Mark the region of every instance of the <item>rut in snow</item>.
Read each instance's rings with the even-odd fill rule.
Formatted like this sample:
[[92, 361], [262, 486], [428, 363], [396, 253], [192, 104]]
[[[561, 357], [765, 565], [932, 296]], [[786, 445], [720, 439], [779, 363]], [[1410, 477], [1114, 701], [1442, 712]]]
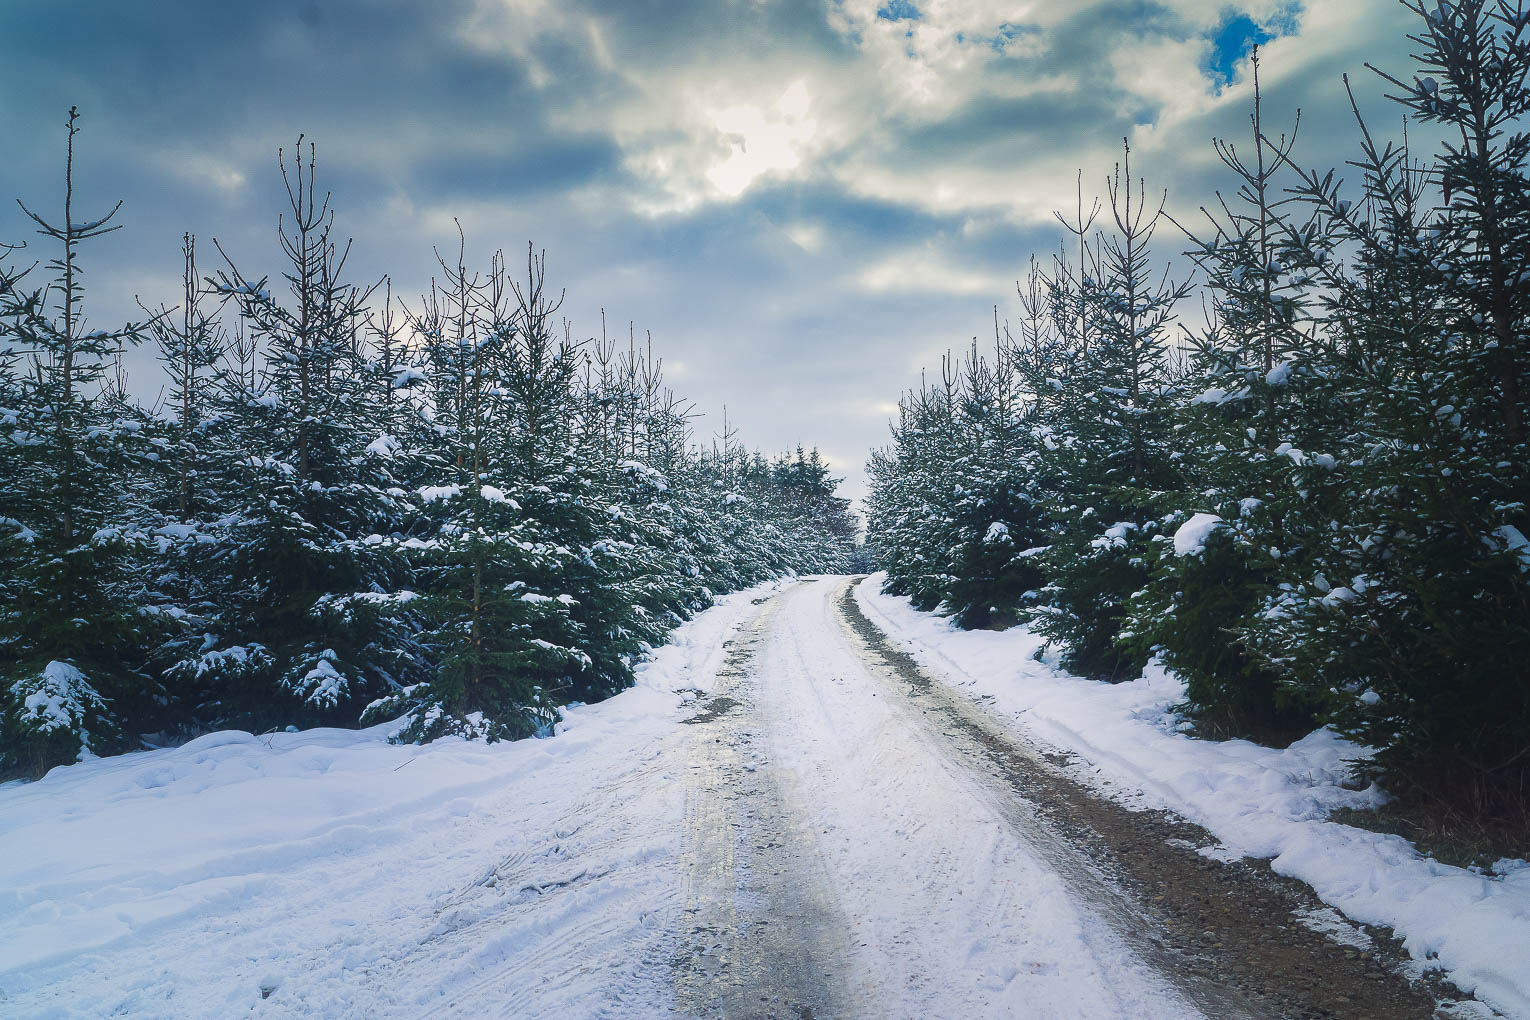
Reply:
[[802, 583], [781, 593], [738, 633], [707, 707], [696, 717], [688, 782], [687, 907], [674, 968], [678, 1007], [685, 1015], [763, 1017], [1061, 1016], [1182, 1018], [1198, 1013], [1166, 978], [1142, 960], [974, 790], [970, 779], [915, 721], [842, 622], [835, 597], [847, 578]]
[[1430, 1016], [1435, 1002], [1427, 989], [1394, 973], [1398, 953], [1376, 932], [1373, 953], [1359, 954], [1297, 923], [1295, 912], [1321, 906], [1303, 885], [1273, 876], [1262, 862], [1228, 863], [1195, 852], [1214, 839], [1164, 813], [1131, 811], [1087, 788], [1009, 727], [922, 673], [857, 610], [850, 579], [825, 579], [789, 588], [774, 598], [734, 638], [708, 704], [694, 717], [687, 782], [687, 904], [674, 967], [678, 1008], [691, 1016], [842, 1017], [950, 1015], [1131, 1017]]
[[733, 638], [706, 709], [686, 722], [696, 726], [687, 767], [686, 825], [688, 856], [682, 936], [674, 963], [679, 1008], [694, 1016], [808, 1018], [845, 1015], [845, 1004], [836, 982], [846, 957], [845, 920], [835, 914], [806, 826], [791, 812], [761, 751], [755, 658], [774, 616], [772, 599], [750, 625]]

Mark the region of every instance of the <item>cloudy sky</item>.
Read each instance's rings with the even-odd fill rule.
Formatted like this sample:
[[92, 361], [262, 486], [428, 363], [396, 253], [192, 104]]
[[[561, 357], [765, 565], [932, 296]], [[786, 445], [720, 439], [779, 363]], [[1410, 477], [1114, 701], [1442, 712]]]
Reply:
[[[1407, 72], [1408, 13], [1393, 0], [441, 0], [264, 0], [256, 4], [13, 0], [0, 15], [1, 239], [28, 236], [11, 194], [44, 209], [60, 206], [64, 111], [76, 103], [84, 115], [76, 185], [85, 214], [124, 199], [121, 229], [87, 251], [92, 316], [100, 322], [176, 297], [181, 231], [217, 239], [252, 273], [278, 272], [274, 228], [282, 193], [275, 150], [304, 132], [319, 145], [321, 184], [334, 192], [340, 232], [356, 237], [356, 276], [393, 275], [395, 293], [415, 294], [429, 281], [433, 245], [455, 245], [457, 216], [480, 263], [497, 247], [544, 246], [578, 334], [598, 332], [599, 315], [652, 332], [672, 383], [706, 412], [697, 432], [710, 435], [725, 403], [749, 442], [767, 450], [817, 443], [860, 495], [864, 452], [884, 442], [892, 403], [944, 349], [992, 335], [993, 306], [1012, 311], [1014, 282], [1030, 254], [1056, 246], [1052, 209], [1072, 204], [1077, 169], [1096, 192], [1129, 135], [1135, 170], [1190, 209], [1227, 183], [1209, 143], [1212, 135], [1245, 137], [1250, 99], [1246, 47], [1262, 39], [1267, 116], [1278, 123], [1302, 107], [1301, 161], [1329, 167], [1352, 153], [1353, 133], [1340, 75], [1352, 72], [1364, 110], [1390, 129], [1398, 122], [1363, 60]], [[134, 371], [140, 390], [158, 388], [147, 356]]]

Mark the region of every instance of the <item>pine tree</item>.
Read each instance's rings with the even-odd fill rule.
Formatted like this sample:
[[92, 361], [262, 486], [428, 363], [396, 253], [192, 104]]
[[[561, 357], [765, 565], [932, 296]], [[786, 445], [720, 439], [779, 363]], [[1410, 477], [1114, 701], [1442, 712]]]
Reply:
[[874, 485], [868, 515], [877, 550], [877, 561], [889, 574], [888, 592], [908, 596], [916, 607], [928, 611], [944, 604], [954, 579], [950, 572], [950, 552], [962, 539], [950, 502], [962, 482], [952, 459], [959, 438], [957, 378], [947, 357], [943, 362], [941, 387], [925, 385], [900, 400], [898, 421], [893, 427], [893, 450], [872, 459], [870, 470]]
[[526, 522], [519, 479], [509, 469], [511, 439], [505, 432], [506, 375], [521, 324], [510, 307], [511, 295], [502, 257], [495, 256], [486, 279], [469, 274], [461, 248], [455, 265], [440, 260], [446, 284], [427, 297], [414, 325], [423, 338], [443, 453], [441, 479], [418, 490], [434, 529], [428, 538], [409, 541], [427, 584], [424, 640], [432, 651], [436, 670], [425, 682], [407, 687], [369, 706], [368, 717], [386, 718], [404, 711], [409, 717], [401, 738], [422, 742], [446, 735], [508, 739], [529, 736], [554, 721], [557, 680], [578, 652], [540, 636], [557, 629], [548, 618], [566, 620], [571, 596], [561, 600], [536, 589], [530, 580], [556, 552]]
[[[1337, 171], [1305, 171], [1292, 159], [1293, 138], [1272, 139], [1262, 125], [1256, 56], [1251, 148], [1215, 143], [1239, 190], [1214, 204], [1190, 254], [1204, 273], [1210, 323], [1181, 353], [1166, 344], [1170, 315], [1186, 288], [1149, 279], [1146, 246], [1156, 219], [1119, 172], [1110, 189], [1115, 234], [1092, 238], [1084, 208], [1063, 226], [1080, 245], [1023, 288], [1020, 337], [1008, 348], [1025, 414], [1020, 444], [998, 458], [1014, 489], [1053, 515], [1037, 539], [1050, 580], [1031, 610], [1075, 670], [1104, 678], [1132, 675], [1154, 653], [1186, 680], [1189, 706], [1205, 726], [1281, 740], [1321, 722], [1375, 751], [1360, 770], [1434, 813], [1522, 819], [1530, 736], [1530, 454], [1525, 434], [1530, 298], [1530, 40], [1530, 15], [1518, 0], [1464, 0], [1431, 6], [1404, 0], [1423, 25], [1412, 37], [1422, 72], [1411, 80], [1381, 73], [1411, 118], [1444, 128], [1441, 150], [1426, 163], [1402, 145], [1376, 139], [1350, 99], [1360, 133], [1359, 190], [1348, 189]], [[869, 541], [893, 591], [981, 626], [981, 596], [993, 588], [993, 567], [976, 538], [983, 487], [996, 470], [985, 453], [995, 391], [980, 369], [956, 386], [948, 368], [944, 388], [925, 386], [902, 400], [891, 447], [870, 459]]]
[[1076, 671], [1092, 676], [1123, 678], [1138, 674], [1146, 660], [1124, 627], [1131, 598], [1146, 587], [1148, 577], [1143, 553], [1158, 527], [1166, 496], [1182, 487], [1182, 473], [1171, 442], [1172, 399], [1167, 357], [1168, 333], [1175, 306], [1188, 292], [1187, 286], [1153, 272], [1150, 245], [1164, 206], [1148, 204], [1144, 183], [1131, 179], [1130, 147], [1108, 183], [1109, 207], [1116, 230], [1101, 237], [1098, 259], [1099, 277], [1085, 288], [1088, 346], [1081, 350], [1056, 408], [1068, 431], [1044, 459], [1057, 487], [1050, 495], [1059, 531], [1042, 560], [1049, 580], [1041, 603], [1034, 612], [1040, 632], [1065, 647], [1065, 662]]
[[1153, 579], [1133, 605], [1129, 628], [1140, 654], [1157, 653], [1187, 684], [1187, 699], [1205, 726], [1244, 734], [1301, 735], [1312, 725], [1312, 705], [1267, 665], [1248, 652], [1239, 636], [1281, 581], [1285, 559], [1298, 554], [1304, 536], [1292, 530], [1298, 494], [1291, 451], [1322, 450], [1337, 433], [1336, 409], [1319, 402], [1326, 389], [1310, 385], [1322, 372], [1310, 334], [1309, 296], [1320, 270], [1312, 253], [1286, 235], [1299, 200], [1283, 190], [1283, 177], [1297, 135], [1268, 138], [1263, 123], [1258, 49], [1251, 57], [1254, 91], [1250, 146], [1241, 153], [1235, 143], [1214, 139], [1215, 151], [1238, 185], [1231, 198], [1220, 196], [1201, 233], [1181, 227], [1194, 246], [1189, 253], [1204, 274], [1212, 316], [1207, 330], [1191, 339], [1191, 360], [1175, 435], [1188, 485], [1161, 537], [1148, 552]]
[[1043, 583], [1035, 550], [1046, 540], [1049, 521], [1031, 483], [1036, 446], [1027, 410], [1016, 386], [1014, 343], [1000, 333], [996, 314], [994, 356], [991, 362], [979, 355], [975, 343], [962, 363], [959, 411], [961, 447], [953, 464], [962, 480], [952, 500], [953, 523], [957, 537], [949, 553], [948, 572], [952, 579], [943, 601], [963, 628], [1013, 625]]
[[223, 580], [216, 596], [218, 613], [197, 654], [174, 668], [211, 686], [214, 700], [205, 710], [211, 719], [257, 726], [294, 721], [354, 722], [366, 703], [417, 678], [424, 666], [415, 640], [410, 567], [392, 537], [402, 514], [398, 451], [382, 438], [384, 404], [376, 399], [379, 371], [363, 342], [372, 287], [353, 287], [342, 280], [349, 250], [335, 242], [329, 196], [316, 193], [316, 151], [310, 145], [305, 162], [300, 138], [291, 171], [279, 154], [291, 215], [280, 229], [290, 304], [274, 300], [264, 280], [245, 276], [231, 260], [212, 282], [234, 303], [264, 358], [258, 370], [222, 373], [222, 422], [217, 434], [223, 501], [215, 532], [215, 559]]
[[[692, 446], [692, 408], [664, 385], [661, 359], [632, 341], [624, 357], [602, 340], [599, 375], [547, 287], [544, 258], [530, 249], [524, 281], [513, 280], [501, 255], [482, 278], [468, 274], [462, 252], [416, 315], [394, 304], [390, 288], [346, 283], [347, 245], [336, 241], [329, 196], [317, 191], [315, 149], [277, 154], [290, 210], [279, 223], [287, 295], [276, 295], [221, 251], [227, 268], [203, 277], [192, 235], [184, 235], [181, 300], [113, 333], [83, 326], [78, 245], [116, 227], [72, 218], [75, 114], [71, 111], [63, 225], [32, 217], [63, 253], [47, 265], [55, 280], [29, 291], [26, 273], [0, 264], [0, 744], [3, 769], [35, 770], [152, 736], [157, 744], [218, 727], [401, 720], [400, 740], [544, 734], [565, 704], [608, 697], [631, 684], [637, 661], [716, 594], [787, 573], [845, 569], [855, 549], [855, 521], [817, 449], [771, 461], [746, 453], [728, 426], [722, 456]], [[134, 401], [123, 365], [124, 346], [152, 337], [169, 380], [168, 400], [148, 408]]]
[[111, 223], [121, 203], [100, 219], [75, 219], [73, 169], [79, 113], [72, 107], [68, 115], [63, 220], [55, 221], [21, 206], [58, 253], [44, 267], [53, 277], [43, 286], [27, 290], [25, 275], [6, 271], [0, 294], [0, 350], [7, 351], [4, 478], [0, 488], [0, 571], [6, 578], [0, 624], [0, 741], [6, 757], [0, 764], [35, 771], [83, 756], [120, 749], [130, 738], [123, 721], [136, 713], [151, 715], [157, 685], [142, 670], [154, 627], [140, 609], [143, 600], [128, 556], [144, 536], [127, 521], [115, 484], [142, 423], [113, 415], [113, 400], [99, 389], [121, 346], [141, 342], [144, 326], [132, 323], [112, 330], [87, 330], [79, 246], [118, 228]]
[[1422, 797], [1448, 796], [1458, 810], [1496, 814], [1513, 808], [1530, 768], [1530, 674], [1530, 552], [1525, 540], [1530, 459], [1523, 427], [1530, 269], [1530, 138], [1521, 119], [1530, 108], [1530, 21], [1520, 4], [1464, 0], [1430, 9], [1410, 3], [1423, 25], [1412, 38], [1425, 74], [1409, 82], [1385, 74], [1395, 99], [1421, 120], [1443, 125], [1448, 136], [1431, 169], [1413, 163], [1405, 146], [1378, 143], [1356, 113], [1362, 136], [1363, 201], [1351, 205], [1331, 174], [1305, 173], [1299, 189], [1334, 241], [1355, 250], [1352, 271], [1329, 285], [1327, 339], [1330, 373], [1347, 390], [1351, 429], [1332, 469], [1308, 455], [1298, 473], [1313, 496], [1311, 560], [1269, 608], [1253, 638], [1267, 659], [1313, 696], [1326, 696], [1340, 732], [1378, 749], [1375, 762], [1395, 791]]

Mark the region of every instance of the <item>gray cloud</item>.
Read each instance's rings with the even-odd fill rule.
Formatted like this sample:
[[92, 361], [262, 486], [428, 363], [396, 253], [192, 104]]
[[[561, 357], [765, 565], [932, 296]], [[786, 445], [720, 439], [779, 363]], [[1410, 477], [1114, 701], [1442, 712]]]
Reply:
[[[282, 197], [274, 152], [303, 132], [319, 143], [322, 182], [334, 191], [341, 230], [356, 235], [356, 274], [393, 273], [396, 293], [411, 295], [429, 283], [433, 245], [455, 245], [454, 215], [463, 221], [474, 258], [533, 239], [548, 247], [579, 333], [596, 333], [602, 306], [612, 322], [652, 329], [676, 387], [703, 404], [702, 438], [717, 427], [721, 406], [765, 450], [817, 441], [858, 486], [864, 450], [883, 441], [889, 405], [943, 349], [989, 335], [994, 304], [1007, 311], [1026, 257], [1056, 244], [1050, 209], [1071, 199], [1076, 167], [1095, 191], [1130, 134], [1138, 168], [1184, 212], [1222, 182], [1209, 137], [1247, 134], [1248, 81], [1218, 86], [1208, 74], [1216, 29], [1238, 15], [1264, 25], [1290, 11], [1289, 0], [1034, 0], [929, 0], [898, 22], [876, 16], [881, 0], [694, 0], [690, 2], [459, 0], [437, 3], [282, 0], [257, 6], [85, 2], [11, 5], [0, 28], [0, 135], [7, 139], [2, 189], [44, 206], [59, 201], [63, 111], [77, 102], [86, 114], [77, 178], [87, 211], [124, 197], [123, 229], [86, 252], [96, 320], [129, 315], [135, 294], [155, 303], [174, 297], [180, 232], [215, 235], [251, 270], [275, 271], [275, 218]], [[1349, 154], [1353, 138], [1339, 76], [1369, 57], [1406, 70], [1406, 12], [1390, 0], [1311, 0], [1292, 34], [1270, 40], [1264, 63], [1270, 116], [1304, 107], [1302, 158], [1332, 166]], [[1355, 78], [1369, 111], [1395, 124], [1369, 80]], [[0, 238], [27, 235], [18, 210], [2, 209]], [[157, 385], [139, 357], [140, 386]]]

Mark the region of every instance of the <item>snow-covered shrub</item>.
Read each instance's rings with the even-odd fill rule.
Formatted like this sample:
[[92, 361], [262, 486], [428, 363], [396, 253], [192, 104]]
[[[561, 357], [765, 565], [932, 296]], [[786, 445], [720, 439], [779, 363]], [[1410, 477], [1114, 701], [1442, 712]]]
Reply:
[[1261, 597], [1275, 590], [1280, 564], [1264, 549], [1250, 542], [1244, 520], [1225, 521], [1213, 514], [1173, 515], [1169, 521], [1183, 520], [1152, 543], [1146, 553], [1152, 579], [1131, 601], [1121, 640], [1142, 656], [1156, 655], [1185, 682], [1188, 706], [1203, 724], [1203, 732], [1283, 740], [1304, 735], [1312, 728], [1313, 712], [1297, 690], [1282, 682], [1283, 677], [1246, 647], [1242, 628], [1263, 605]]
[[35, 774], [51, 766], [92, 756], [102, 750], [114, 750], [119, 733], [105, 700], [73, 662], [53, 660], [34, 670], [28, 670], [4, 688], [0, 704], [0, 771], [15, 769]]

